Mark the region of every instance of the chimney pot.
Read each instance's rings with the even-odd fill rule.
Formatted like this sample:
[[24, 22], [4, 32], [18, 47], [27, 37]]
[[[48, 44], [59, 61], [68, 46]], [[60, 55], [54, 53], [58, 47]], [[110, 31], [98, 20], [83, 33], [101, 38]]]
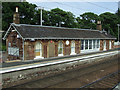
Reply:
[[101, 21], [97, 21], [97, 24], [101, 24]]
[[20, 23], [20, 20], [18, 11], [18, 7], [16, 7], [16, 11], [13, 16], [13, 23], [18, 24]]
[[18, 12], [18, 7], [16, 7], [16, 12]]
[[102, 28], [101, 21], [97, 21], [97, 30], [103, 31], [102, 30]]

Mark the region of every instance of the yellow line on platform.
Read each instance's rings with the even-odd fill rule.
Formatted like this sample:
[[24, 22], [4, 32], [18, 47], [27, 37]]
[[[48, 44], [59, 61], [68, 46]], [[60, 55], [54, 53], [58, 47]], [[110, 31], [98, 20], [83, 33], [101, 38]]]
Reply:
[[22, 60], [13, 60], [9, 61], [5, 61], [5, 63], [17, 62], [20, 62]]
[[[22, 65], [14, 66], [3, 68], [5, 67], [1, 68], [0, 69], [2, 69], [4, 70], [5, 69], [18, 67], [25, 66], [27, 66], [35, 64], [42, 64], [50, 62], [53, 62], [51, 61], [47, 61], [43, 62], [39, 62], [30, 64], [26, 64]], [[57, 61], [56, 59], [55, 61]]]

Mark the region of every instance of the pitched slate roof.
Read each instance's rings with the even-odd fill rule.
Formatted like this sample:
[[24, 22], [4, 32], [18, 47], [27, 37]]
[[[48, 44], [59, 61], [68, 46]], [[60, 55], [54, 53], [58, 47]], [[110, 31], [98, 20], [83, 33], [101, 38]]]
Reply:
[[20, 34], [23, 38], [28, 39], [32, 39], [30, 38], [37, 39], [117, 39], [109, 34], [105, 34], [105, 32], [101, 32], [98, 30], [83, 29], [71, 28], [55, 27], [47, 26], [33, 25], [17, 24], [12, 24]]

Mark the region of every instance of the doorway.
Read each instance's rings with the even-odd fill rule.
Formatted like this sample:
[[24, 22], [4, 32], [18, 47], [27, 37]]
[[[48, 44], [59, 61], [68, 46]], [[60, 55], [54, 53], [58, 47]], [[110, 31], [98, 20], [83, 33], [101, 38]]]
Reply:
[[48, 45], [49, 49], [48, 48], [49, 52], [49, 57], [54, 57], [55, 55], [55, 45], [53, 41], [49, 41]]

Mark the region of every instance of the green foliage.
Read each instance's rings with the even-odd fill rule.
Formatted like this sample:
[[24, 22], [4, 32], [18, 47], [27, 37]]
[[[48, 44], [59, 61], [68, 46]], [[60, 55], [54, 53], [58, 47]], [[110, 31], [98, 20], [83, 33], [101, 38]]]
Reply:
[[111, 34], [117, 37], [117, 33], [118, 29], [117, 31], [118, 18], [116, 14], [113, 14], [109, 12], [107, 12], [100, 15], [100, 16], [102, 23], [103, 29], [106, 31], [110, 31]]
[[19, 7], [20, 19], [20, 23], [25, 24], [35, 24], [36, 20], [35, 18], [36, 14], [35, 16], [36, 8], [35, 10], [36, 6], [35, 4], [30, 4], [27, 2], [22, 3], [18, 2], [17, 3], [13, 2], [5, 2], [1, 5], [3, 6], [2, 11], [2, 22], [3, 20], [2, 25], [3, 30], [5, 30], [5, 32], [8, 28], [10, 23], [13, 23], [13, 15], [15, 11], [16, 6]]
[[[65, 27], [73, 28], [92, 29], [96, 29], [96, 24], [98, 20], [101, 20], [102, 22], [102, 26], [104, 30], [109, 31], [110, 31], [111, 34], [117, 37], [118, 32], [117, 27], [118, 22], [120, 25], [120, 10], [119, 10], [114, 14], [109, 12], [103, 13], [98, 16], [98, 15], [91, 12], [84, 13], [78, 17], [76, 19], [75, 15], [72, 14], [74, 13], [64, 11], [58, 8], [54, 8], [56, 9], [52, 9], [51, 11], [43, 10], [43, 25], [48, 26], [55, 26], [60, 27], [58, 26]], [[20, 19], [20, 23], [23, 24], [32, 24], [36, 25], [40, 24], [40, 9], [36, 9], [37, 6], [35, 4], [31, 4], [27, 2], [21, 3], [7, 2], [5, 2], [1, 5], [3, 5], [2, 12], [2, 29], [6, 31], [8, 29], [9, 25], [9, 24], [13, 22], [13, 15], [15, 11], [15, 7], [17, 6], [19, 7]]]
[[6, 46], [4, 45], [2, 45], [2, 51], [6, 51]]
[[77, 20], [80, 25], [81, 28], [92, 29], [96, 29], [96, 23], [99, 17], [98, 16], [98, 15], [90, 12], [86, 12], [88, 13], [85, 13], [81, 15], [79, 16], [81, 17], [77, 17]]

